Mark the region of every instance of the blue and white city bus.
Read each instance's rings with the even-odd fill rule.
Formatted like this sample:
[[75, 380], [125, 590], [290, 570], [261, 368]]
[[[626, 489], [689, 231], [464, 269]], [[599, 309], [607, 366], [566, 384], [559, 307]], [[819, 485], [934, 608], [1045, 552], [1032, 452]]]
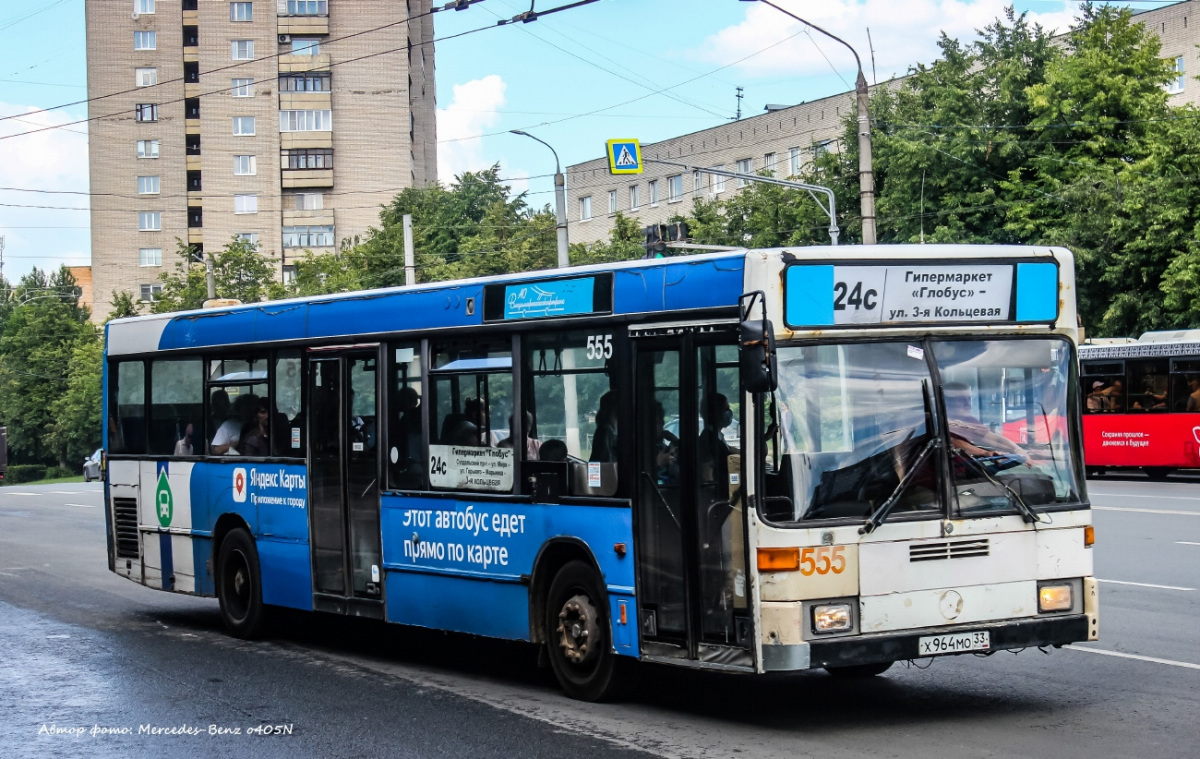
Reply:
[[1097, 638], [1097, 600], [1080, 441], [1073, 261], [1068, 250], [947, 245], [746, 250], [380, 290], [117, 320], [107, 326], [104, 378], [109, 569], [150, 588], [218, 598], [224, 623], [236, 637], [257, 636], [278, 606], [542, 644], [566, 693], [589, 701], [611, 694], [619, 657], [751, 673], [823, 669], [838, 675], [872, 675], [900, 660], [1068, 644]]

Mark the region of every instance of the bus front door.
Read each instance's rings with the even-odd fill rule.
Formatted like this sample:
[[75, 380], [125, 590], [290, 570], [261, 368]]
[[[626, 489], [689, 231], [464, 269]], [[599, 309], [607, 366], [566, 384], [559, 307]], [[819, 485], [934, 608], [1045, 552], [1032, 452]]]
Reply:
[[309, 437], [310, 520], [314, 602], [314, 609], [343, 614], [383, 618], [383, 606], [377, 444], [377, 350], [355, 349], [310, 351], [308, 401]]
[[635, 426], [637, 443], [637, 543], [643, 652], [652, 657], [682, 658], [738, 667], [753, 666], [744, 543], [744, 510], [741, 505], [740, 387], [737, 348], [732, 336], [708, 333], [645, 336], [637, 341]]

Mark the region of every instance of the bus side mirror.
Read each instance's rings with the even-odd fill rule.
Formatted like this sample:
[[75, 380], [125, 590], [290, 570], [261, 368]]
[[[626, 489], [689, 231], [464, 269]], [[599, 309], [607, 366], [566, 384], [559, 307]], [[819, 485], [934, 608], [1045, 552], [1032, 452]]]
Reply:
[[[774, 392], [777, 388], [777, 375], [776, 354], [773, 339], [773, 326], [766, 318], [764, 294], [760, 291], [743, 295], [740, 300], [741, 316], [739, 327], [739, 367], [743, 389], [753, 393]], [[752, 318], [751, 313], [756, 300], [762, 305], [760, 318]]]

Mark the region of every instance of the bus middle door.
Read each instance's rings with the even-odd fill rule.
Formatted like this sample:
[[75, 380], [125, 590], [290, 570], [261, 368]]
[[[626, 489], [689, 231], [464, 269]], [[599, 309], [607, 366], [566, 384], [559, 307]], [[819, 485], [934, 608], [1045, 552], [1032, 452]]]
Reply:
[[310, 351], [308, 402], [309, 436], [310, 520], [313, 573], [314, 609], [358, 616], [383, 618], [382, 568], [378, 447], [378, 350], [376, 346], [356, 346], [352, 348]]

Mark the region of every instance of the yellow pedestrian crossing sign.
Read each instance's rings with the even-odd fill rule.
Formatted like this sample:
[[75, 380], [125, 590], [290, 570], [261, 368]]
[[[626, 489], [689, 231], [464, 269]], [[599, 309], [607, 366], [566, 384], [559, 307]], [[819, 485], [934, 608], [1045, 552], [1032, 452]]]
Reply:
[[614, 139], [607, 141], [607, 154], [611, 174], [639, 174], [643, 171], [640, 145], [637, 139]]

